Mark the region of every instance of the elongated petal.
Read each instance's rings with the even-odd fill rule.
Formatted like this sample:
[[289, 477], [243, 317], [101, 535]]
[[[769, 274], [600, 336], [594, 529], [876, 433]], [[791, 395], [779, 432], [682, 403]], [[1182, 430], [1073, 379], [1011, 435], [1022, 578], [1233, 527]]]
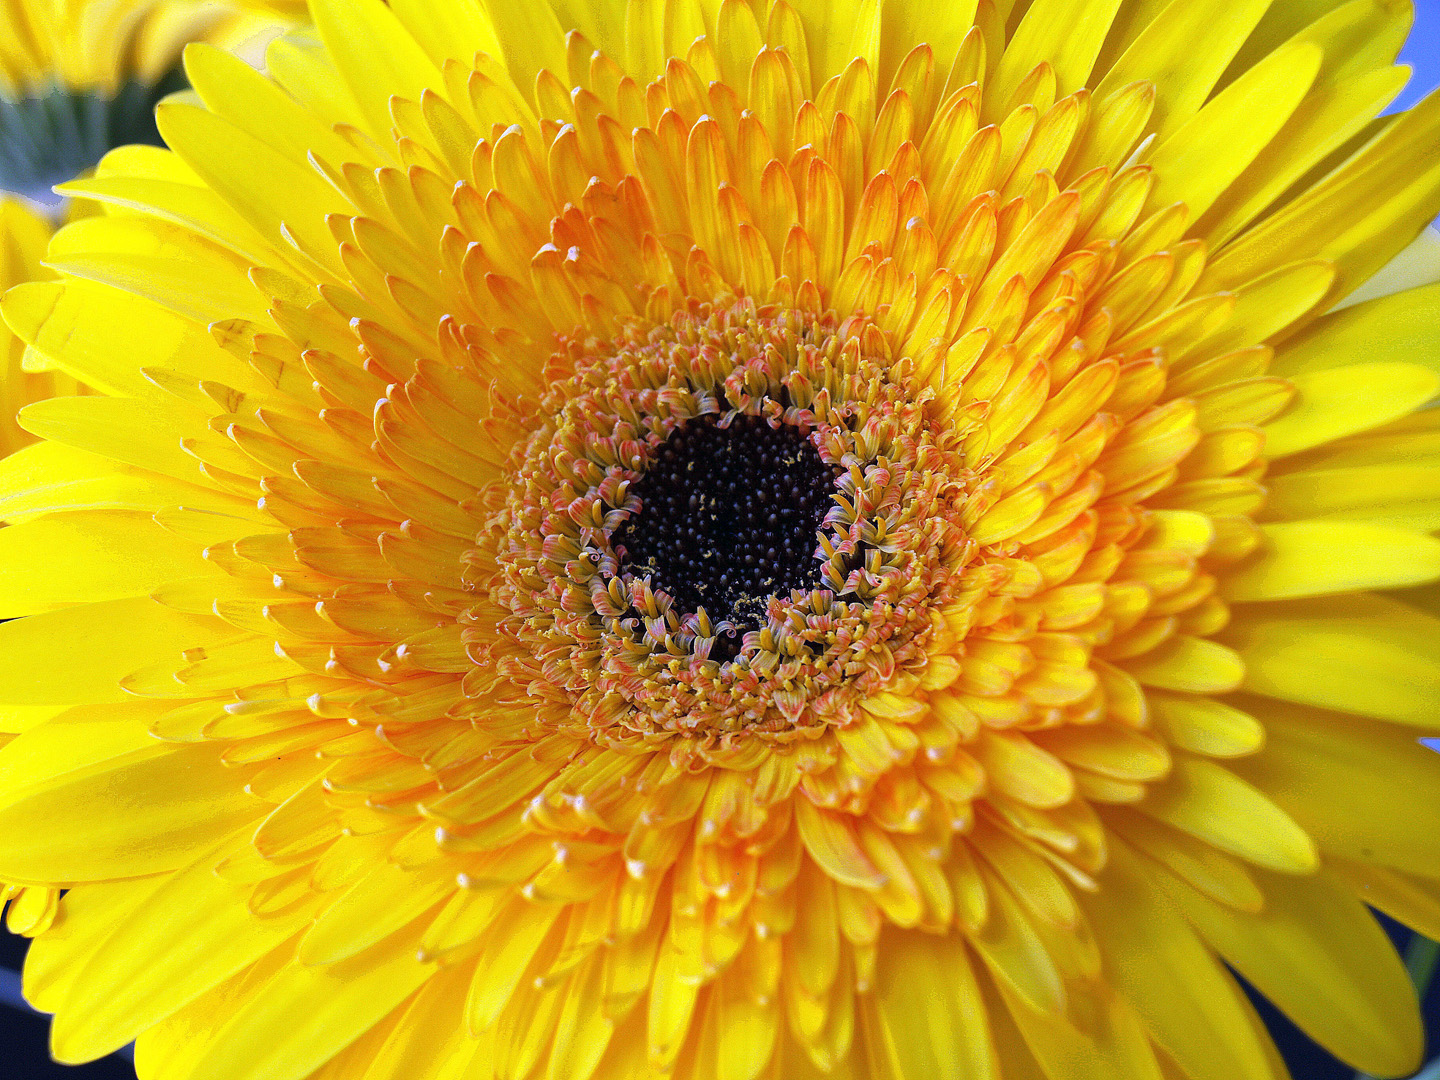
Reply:
[[1142, 861], [1124, 845], [1116, 845], [1101, 891], [1084, 903], [1096, 923], [1097, 936], [1117, 989], [1138, 1011], [1152, 1035], [1190, 1075], [1200, 1080], [1242, 1077], [1261, 1079], [1280, 1076], [1270, 1070], [1267, 1056], [1244, 1011], [1241, 998], [1212, 955], [1158, 887]]
[[300, 1080], [378, 1022], [432, 975], [431, 969], [417, 962], [409, 948], [388, 941], [342, 964], [316, 968], [291, 964], [228, 1017], [209, 1041], [204, 1056], [191, 1072], [172, 1073], [179, 1080], [240, 1080], [261, 1069], [278, 1080]]
[[1204, 759], [1177, 758], [1170, 779], [1138, 806], [1141, 810], [1199, 838], [1263, 866], [1292, 873], [1310, 872], [1317, 866], [1317, 855], [1313, 841], [1290, 817], [1263, 794], [1225, 768]]
[[1408, 730], [1318, 710], [1255, 699], [1254, 712], [1264, 720], [1268, 734], [1267, 749], [1259, 755], [1231, 763], [1231, 767], [1300, 823], [1324, 851], [1397, 869], [1428, 870], [1440, 864], [1440, 843], [1436, 839], [1436, 813], [1425, 795], [1440, 779], [1440, 760]]
[[150, 515], [103, 511], [53, 515], [30, 524], [12, 526], [0, 532], [0, 611], [12, 617], [78, 604], [145, 596], [161, 585], [177, 579], [207, 576], [215, 571], [190, 539], [165, 531]]
[[1212, 947], [1322, 1046], [1377, 1075], [1400, 1076], [1414, 1069], [1420, 1060], [1424, 1042], [1415, 998], [1405, 970], [1378, 924], [1361, 903], [1328, 874], [1307, 877], [1266, 876], [1263, 883], [1267, 906], [1259, 916], [1239, 916], [1174, 881], [1166, 883], [1183, 910]]
[[1324, 602], [1302, 601], [1247, 609], [1229, 631], [1230, 639], [1245, 662], [1245, 688], [1264, 695], [1431, 729], [1440, 729], [1436, 706], [1440, 685], [1440, 622], [1396, 602], [1370, 596], [1354, 598], [1339, 619]]
[[[1315, 522], [1303, 521], [1263, 526], [1264, 542], [1259, 554], [1226, 579], [1222, 589], [1226, 598], [1237, 601], [1279, 600], [1375, 588], [1390, 588], [1425, 583], [1440, 577], [1440, 542], [1426, 535], [1392, 527], [1359, 522]], [[1362, 560], [1349, 557], [1358, 551], [1366, 553]]]
[[137, 1034], [266, 954], [293, 935], [310, 914], [303, 909], [275, 919], [257, 920], [245, 905], [241, 888], [214, 875], [212, 859], [205, 859], [170, 876], [129, 918], [113, 925], [110, 936], [65, 995], [64, 1018], [52, 1031], [52, 1047], [58, 1060], [81, 1063], [102, 1056], [133, 1040]]
[[220, 761], [221, 748], [203, 745], [175, 748], [157, 742], [92, 766], [23, 788], [7, 790], [0, 817], [6, 828], [0, 851], [0, 876], [20, 881], [91, 881], [177, 869], [259, 815], [260, 804], [236, 785], [234, 775]]
[[233, 630], [211, 616], [190, 615], [166, 609], [146, 597], [89, 604], [6, 623], [0, 626], [0, 700], [21, 704], [53, 704], [124, 701], [129, 697], [120, 687], [120, 680], [140, 667], [165, 660], [176, 660], [182, 651], [233, 636]]

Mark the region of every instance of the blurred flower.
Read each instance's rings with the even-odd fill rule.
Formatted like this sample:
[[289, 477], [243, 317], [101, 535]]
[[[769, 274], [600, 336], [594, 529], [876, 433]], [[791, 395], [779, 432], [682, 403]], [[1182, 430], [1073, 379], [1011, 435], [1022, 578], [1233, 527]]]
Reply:
[[44, 206], [55, 203], [50, 189], [94, 167], [107, 150], [129, 143], [160, 143], [153, 121], [153, 106], [167, 94], [187, 87], [179, 63], [181, 50], [190, 41], [204, 39], [235, 46], [276, 24], [273, 17], [247, 13], [245, 3], [222, 3], [211, 0], [11, 0], [0, 9], [0, 188], [25, 195]]
[[[52, 188], [91, 171], [108, 151], [128, 143], [160, 144], [153, 118], [154, 105], [167, 94], [188, 87], [179, 64], [182, 48], [192, 40], [205, 39], [234, 48], [263, 42], [291, 21], [263, 12], [270, 4], [205, 0], [14, 0], [0, 8], [0, 289], [52, 275], [40, 265], [54, 225], [95, 212], [92, 204], [55, 195]], [[43, 370], [43, 361], [33, 355], [22, 371], [24, 349], [0, 326], [6, 366], [0, 372], [0, 456], [31, 440], [15, 423], [19, 406], [60, 393], [75, 394], [76, 380]]]
[[[237, 47], [282, 27], [274, 16], [247, 13], [246, 4], [161, 0], [110, 2], [95, 0], [14, 0], [0, 7], [0, 291], [28, 281], [55, 277], [40, 265], [57, 219], [74, 220], [95, 211], [88, 203], [56, 197], [51, 188], [91, 170], [107, 151], [129, 142], [160, 143], [153, 119], [154, 105], [164, 96], [187, 85], [178, 66], [183, 45], [200, 37]], [[0, 458], [35, 440], [18, 425], [17, 410], [33, 401], [85, 392], [85, 386], [32, 354], [4, 326], [0, 327]], [[34, 933], [50, 925], [59, 890], [0, 884], [0, 907], [7, 905], [6, 924], [13, 932]]]
[[1296, 10], [1035, 0], [1027, 9], [736, 2], [525, 5], [314, 0], [318, 37], [273, 43], [264, 76], [215, 48], [186, 53], [197, 98], [160, 107], [165, 150], [121, 150], [66, 192], [110, 208], [57, 233], [49, 258], [60, 279], [12, 289], [3, 315], [36, 357], [103, 393], [30, 405], [22, 423], [45, 440], [0, 463], [0, 613], [0, 717], [20, 735], [0, 753], [0, 876], [70, 891], [26, 963], [26, 994], [55, 1017], [56, 1057], [84, 1061], [136, 1039], [139, 1075], [167, 1080], [807, 1077], [1278, 1080], [1284, 1068], [1222, 958], [1345, 1061], [1393, 1077], [1419, 1062], [1422, 1029], [1405, 971], [1361, 899], [1433, 935], [1440, 931], [1440, 761], [1415, 736], [1439, 731], [1440, 621], [1396, 589], [1440, 580], [1440, 437], [1433, 287], [1325, 313], [1407, 245], [1440, 207], [1440, 97], [1372, 126], [1396, 88], [1405, 13], [1363, 0], [1307, 24]]

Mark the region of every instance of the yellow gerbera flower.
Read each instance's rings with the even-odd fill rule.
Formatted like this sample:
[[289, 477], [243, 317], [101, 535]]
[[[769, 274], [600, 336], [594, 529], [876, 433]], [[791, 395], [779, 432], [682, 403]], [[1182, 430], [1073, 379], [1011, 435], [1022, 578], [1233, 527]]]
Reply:
[[225, 45], [239, 45], [275, 23], [274, 15], [246, 14], [246, 0], [225, 3], [200, 0], [11, 0], [0, 7], [0, 188], [24, 194], [43, 204], [54, 201], [49, 189], [93, 167], [107, 150], [129, 142], [159, 142], [153, 120], [153, 107], [163, 96], [186, 86], [178, 61], [185, 43], [203, 38]]
[[1440, 212], [1440, 97], [1376, 123], [1405, 74], [1393, 66], [1409, 6], [1107, 0], [813, 2], [313, 0], [318, 39], [275, 42], [265, 76], [211, 47], [186, 53], [197, 96], [160, 107], [166, 150], [127, 147], [66, 191], [112, 207], [56, 234], [48, 258], [62, 278], [11, 290], [3, 314], [26, 345], [105, 394], [33, 404], [21, 422], [45, 440], [0, 463], [0, 611], [0, 715], [19, 736], [0, 753], [0, 877], [71, 890], [26, 962], [26, 994], [55, 1017], [56, 1057], [86, 1061], [133, 1039], [145, 1080], [964, 1078], [1275, 1080], [1285, 1071], [1223, 959], [1344, 1060], [1387, 1077], [1415, 1067], [1423, 1041], [1412, 989], [1365, 902], [1440, 935], [1440, 760], [1416, 736], [1440, 731], [1440, 633], [1430, 599], [1378, 592], [1440, 580], [1440, 417], [1434, 285], [1328, 313]]

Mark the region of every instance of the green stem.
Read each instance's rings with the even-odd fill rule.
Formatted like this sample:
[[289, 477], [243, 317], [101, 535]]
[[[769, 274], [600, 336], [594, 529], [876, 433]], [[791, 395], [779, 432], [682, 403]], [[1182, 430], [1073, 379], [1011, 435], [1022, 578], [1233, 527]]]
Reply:
[[1419, 996], [1423, 998], [1440, 961], [1440, 943], [1416, 933], [1407, 947], [1405, 955], [1405, 965]]

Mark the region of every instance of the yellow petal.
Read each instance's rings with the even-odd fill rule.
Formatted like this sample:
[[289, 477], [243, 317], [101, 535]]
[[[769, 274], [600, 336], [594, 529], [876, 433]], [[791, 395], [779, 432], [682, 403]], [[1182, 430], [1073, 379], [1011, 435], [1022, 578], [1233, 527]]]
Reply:
[[42, 705], [36, 706], [14, 705], [0, 705], [0, 733], [11, 734], [19, 734], [51, 719], [67, 709], [66, 705]]
[[1264, 876], [1265, 905], [1261, 914], [1236, 914], [1173, 880], [1166, 885], [1204, 937], [1239, 972], [1317, 1042], [1349, 1064], [1379, 1076], [1406, 1076], [1420, 1064], [1424, 1038], [1413, 988], [1386, 935], [1360, 902], [1325, 872], [1311, 877]]
[[353, 208], [307, 163], [293, 161], [213, 112], [171, 101], [158, 107], [155, 120], [167, 143], [264, 238], [274, 245], [285, 244], [282, 223], [304, 252], [335, 273], [343, 268], [334, 241], [325, 222], [326, 214], [351, 212]]
[[1440, 324], [1440, 283], [1401, 292], [1342, 310], [1312, 324], [1278, 350], [1270, 371], [1274, 374], [1292, 378], [1313, 371], [1325, 371], [1358, 363], [1391, 363], [1418, 364], [1440, 369], [1440, 359], [1433, 346], [1434, 328]]
[[382, 1047], [369, 1062], [364, 1075], [365, 1080], [408, 1080], [412, 1077], [447, 1076], [441, 1069], [458, 1058], [464, 1060], [472, 1042], [463, 1025], [455, 1021], [462, 1011], [470, 973], [462, 963], [441, 971], [428, 981], [415, 997]]
[[1337, 309], [1402, 292], [1434, 284], [1440, 280], [1440, 233], [1433, 225], [1421, 230], [1412, 242], [1398, 253], [1359, 288], [1347, 296]]
[[235, 630], [212, 616], [191, 615], [165, 609], [146, 597], [102, 602], [28, 617], [0, 625], [0, 701], [32, 705], [130, 701], [119, 680], [143, 666], [162, 660], [179, 660], [182, 651], [234, 636]]
[[386, 941], [364, 954], [332, 966], [311, 968], [291, 962], [237, 1008], [210, 1016], [212, 1025], [218, 1016], [221, 1025], [208, 1040], [204, 1053], [194, 1060], [192, 1069], [167, 1071], [167, 1080], [245, 1080], [261, 1074], [274, 1080], [301, 1080], [374, 1026], [435, 973], [435, 968], [415, 961], [412, 947]]
[[138, 1037], [136, 1043], [136, 1069], [157, 1080], [181, 1080], [195, 1074], [205, 1059], [209, 1041], [216, 1035], [215, 1017], [231, 1015], [258, 995], [268, 981], [293, 960], [293, 950], [285, 945], [269, 953], [256, 963], [210, 990]]
[[20, 414], [22, 426], [34, 434], [125, 463], [191, 482], [202, 479], [198, 461], [185, 452], [180, 442], [195, 431], [174, 408], [137, 399], [85, 396], [53, 398], [28, 405]]
[[983, 767], [992, 785], [1007, 794], [1029, 805], [1047, 809], [1062, 805], [1070, 800], [1074, 793], [1074, 777], [1070, 770], [1056, 757], [1038, 746], [1022, 733], [1000, 732], [982, 729], [980, 739], [968, 748]]
[[1374, 588], [1395, 588], [1424, 583], [1440, 578], [1440, 541], [1426, 535], [1395, 527], [1362, 522], [1336, 521], [1331, 522], [1301, 521], [1263, 525], [1264, 541], [1257, 552], [1221, 581], [1221, 596], [1232, 601], [1254, 601], [1296, 598]]
[[[187, 78], [209, 110], [231, 122], [298, 164], [305, 162], [311, 152], [334, 164], [349, 160], [355, 151], [314, 112], [305, 108], [249, 64], [224, 49], [202, 42], [193, 42], [185, 48], [184, 61]], [[440, 3], [431, 5], [436, 11], [456, 8], [460, 5]], [[473, 60], [474, 48], [464, 58]]]
[[50, 265], [58, 272], [142, 297], [176, 315], [205, 323], [235, 317], [264, 318], [266, 298], [248, 278], [249, 260], [179, 225], [136, 217], [106, 216], [80, 219], [57, 233], [49, 251]]
[[218, 573], [214, 565], [206, 562], [199, 544], [161, 528], [150, 515], [128, 511], [82, 511], [53, 515], [0, 530], [0, 614], [10, 617], [27, 615], [81, 603], [144, 596], [166, 582]]
[[874, 889], [883, 885], [885, 878], [860, 848], [851, 820], [846, 816], [816, 806], [807, 798], [798, 795], [795, 801], [795, 823], [806, 849], [814, 860], [835, 880], [861, 888]]
[[1226, 325], [1195, 348], [1198, 355], [1218, 356], [1267, 341], [1311, 311], [1328, 293], [1335, 278], [1334, 266], [1325, 260], [1306, 260], [1276, 269], [1238, 288], [1236, 307]]
[[1177, 635], [1146, 653], [1125, 662], [1124, 669], [1144, 686], [1194, 693], [1216, 693], [1230, 691], [1239, 685], [1243, 676], [1243, 666], [1232, 650], [1208, 639]]
[[1172, 744], [1189, 751], [1211, 757], [1236, 757], [1253, 753], [1264, 744], [1264, 729], [1254, 718], [1230, 705], [1208, 697], [1175, 695], [1151, 692], [1147, 696], [1156, 726]]
[[[615, 1032], [615, 1024], [596, 1003], [604, 988], [605, 956], [597, 952], [572, 977], [557, 1019], [546, 1075], [547, 1080], [591, 1080]], [[723, 999], [732, 1009], [721, 1008], [718, 1080], [753, 1080], [771, 1059], [780, 1013], [768, 1002], [757, 1002], [738, 969], [732, 967], [728, 981], [729, 992]]]
[[[1190, 233], [1204, 240], [1216, 251], [1249, 224], [1308, 171], [1359, 133], [1396, 97], [1409, 77], [1405, 68], [1385, 66], [1331, 81], [1324, 70], [1279, 133], [1269, 142], [1232, 187], [1220, 196]], [[1325, 46], [1327, 68], [1335, 54]], [[1372, 10], [1383, 7], [1374, 3]]]
[[[562, 76], [566, 69], [563, 28], [547, 3], [515, 4], [502, 0], [484, 0], [482, 5], [494, 30], [506, 66], [515, 85], [525, 91], [534, 86], [537, 73], [544, 68]], [[343, 3], [328, 4], [334, 12], [333, 20], [340, 27], [349, 16]], [[367, 67], [357, 59], [351, 78], [362, 80], [369, 78]], [[388, 115], [384, 114], [382, 101], [375, 108], [382, 126], [376, 129], [383, 132], [388, 126]]]
[[1276, 471], [1282, 477], [1294, 472], [1318, 470], [1361, 468], [1371, 466], [1431, 465], [1440, 460], [1440, 410], [1427, 409], [1419, 410], [1383, 426], [1312, 450], [1280, 464]]
[[983, 868], [979, 868], [990, 900], [986, 922], [970, 935], [971, 944], [989, 967], [997, 983], [1005, 992], [1031, 1009], [1048, 1016], [1064, 1015], [1067, 997], [1065, 988], [1054, 961], [1007, 885]]
[[1105, 813], [1105, 824], [1145, 856], [1209, 897], [1238, 911], [1255, 912], [1263, 908], [1263, 898], [1252, 875], [1243, 862], [1223, 853], [1209, 844], [1142, 814], [1120, 807], [1109, 807]]
[[[798, 15], [804, 28], [804, 40], [808, 46], [810, 71], [816, 90], [831, 77], [837, 75], [856, 57], [862, 55], [854, 47], [858, 38], [862, 45], [870, 30], [866, 15], [878, 23], [879, 5], [836, 5], [824, 0], [799, 0], [790, 5]], [[711, 0], [701, 6], [711, 6]], [[714, 4], [712, 10], [718, 9], [719, 4]]]
[[918, 0], [889, 0], [881, 7], [881, 68], [878, 74], [880, 86], [887, 86], [898, 65], [913, 48], [923, 43], [932, 48], [937, 72], [948, 70], [973, 24], [975, 4], [968, 1], [937, 7]]
[[447, 58], [468, 64], [472, 62], [476, 51], [498, 57], [501, 47], [493, 26], [485, 16], [479, 5], [465, 1], [391, 0], [390, 6], [404, 25], [427, 52], [438, 68]]
[[1153, 129], [1164, 138], [1190, 118], [1203, 105], [1226, 68], [1268, 6], [1261, 0], [1246, 0], [1242, 3], [1184, 0], [1165, 5], [1144, 28], [1110, 69], [1094, 92], [1095, 101], [1104, 101], [1109, 95], [1138, 80], [1153, 80], [1156, 90]]
[[1268, 480], [1270, 494], [1266, 515], [1282, 520], [1309, 517], [1337, 520], [1366, 520], [1424, 532], [1440, 527], [1437, 508], [1440, 503], [1440, 462], [1422, 464], [1320, 469], [1272, 475]]
[[[1362, 3], [1299, 5], [1282, 9], [1272, 7], [1246, 47], [1234, 70], [1240, 71], [1288, 40], [1315, 43], [1326, 53], [1322, 70], [1309, 95], [1284, 129], [1224, 200], [1230, 204], [1222, 225], [1205, 235], [1211, 250], [1216, 250], [1235, 232], [1326, 157], [1364, 129], [1404, 85], [1405, 71], [1392, 65], [1410, 27], [1410, 14], [1384, 4], [1368, 0]], [[1277, 24], [1291, 23], [1290, 29], [1277, 33]]]
[[1229, 765], [1295, 818], [1326, 852], [1402, 870], [1415, 869], [1429, 872], [1440, 865], [1440, 836], [1434, 809], [1440, 789], [1440, 755], [1421, 744], [1411, 731], [1305, 707], [1253, 699], [1253, 710], [1267, 726], [1268, 742], [1264, 752]]
[[[483, 942], [467, 997], [466, 1012], [471, 1033], [479, 1033], [492, 1025], [516, 991], [532, 960], [564, 909], [557, 904], [533, 904], [516, 893], [499, 911]], [[342, 970], [349, 961], [334, 966]]]
[[1018, 86], [1038, 63], [1047, 62], [1054, 68], [1059, 95], [1069, 94], [1085, 85], [1120, 5], [1118, 0], [1037, 0], [1027, 11], [1006, 47], [993, 83], [986, 87], [987, 98], [993, 95], [994, 106], [1003, 107]]
[[143, 177], [119, 175], [86, 177], [58, 186], [58, 191], [72, 198], [89, 199], [109, 205], [150, 212], [261, 263], [274, 259], [276, 253], [267, 247], [261, 236], [219, 196], [205, 187]]
[[1162, 784], [1154, 786], [1136, 809], [1261, 866], [1292, 873], [1310, 872], [1318, 865], [1314, 842], [1294, 820], [1257, 789], [1223, 767], [1204, 759], [1177, 756], [1170, 778]]
[[1088, 1080], [1100, 1077], [1123, 1077], [1135, 1080], [1161, 1080], [1162, 1075], [1144, 1026], [1136, 1011], [1107, 985], [1099, 982], [1086, 989], [1084, 1003], [1077, 1003], [1078, 1022], [1073, 1025], [1062, 1018], [1040, 1015], [1011, 994], [1005, 984], [998, 984], [1013, 1020], [1048, 1080]]
[[882, 935], [875, 993], [871, 996], [883, 1036], [881, 1053], [889, 1055], [897, 1075], [920, 1080], [997, 1080], [1000, 1068], [991, 1045], [978, 988], [963, 940], [954, 934], [937, 937], [899, 930]]
[[679, 1055], [694, 1012], [699, 988], [696, 982], [678, 979], [678, 952], [663, 946], [657, 956], [647, 1004], [648, 1061], [652, 1067], [672, 1066]]
[[243, 825], [256, 819], [264, 806], [237, 786], [237, 775], [219, 761], [224, 747], [204, 744], [176, 747], [156, 742], [105, 761], [21, 788], [7, 787], [0, 817], [6, 831], [0, 845], [0, 877], [26, 882], [78, 882], [157, 873], [181, 867]]
[[1339, 611], [1330, 601], [1302, 601], [1245, 609], [1226, 631], [1226, 639], [1240, 654], [1246, 665], [1245, 688], [1263, 695], [1440, 731], [1440, 619], [1430, 618], [1401, 603], [1369, 595], [1351, 598]]
[[1093, 725], [1064, 727], [1031, 734], [1037, 744], [1067, 762], [1116, 779], [1147, 781], [1162, 777], [1169, 769], [1170, 757], [1163, 743], [1119, 725], [1102, 723]]
[[7, 293], [0, 308], [15, 334], [63, 370], [95, 388], [114, 395], [168, 401], [170, 397], [140, 373], [143, 367], [161, 367], [243, 388], [256, 385], [253, 375], [217, 345], [203, 327], [190, 320], [112, 289], [81, 282], [29, 282]]
[[431, 869], [421, 872], [407, 871], [388, 863], [381, 863], [320, 915], [302, 942], [297, 954], [300, 962], [310, 965], [330, 964], [358, 954], [450, 897], [458, 890], [453, 870], [447, 867], [438, 873]]
[[1148, 205], [1156, 209], [1183, 201], [1197, 218], [1228, 188], [1283, 126], [1307, 92], [1319, 71], [1324, 52], [1316, 45], [1295, 42], [1275, 51], [1223, 90], [1157, 147], [1149, 157], [1156, 180]]
[[1155, 1041], [1167, 1050], [1192, 1080], [1278, 1080], [1280, 1074], [1272, 1073], [1260, 1039], [1251, 1027], [1237, 991], [1217, 961], [1154, 883], [1152, 870], [1123, 843], [1114, 845], [1098, 892], [1083, 899], [1106, 963], [1107, 979], [1136, 1008]]
[[180, 505], [220, 513], [254, 513], [253, 502], [193, 484], [186, 483], [133, 466], [123, 465], [58, 442], [41, 442], [25, 447], [0, 460], [0, 519], [14, 524], [55, 510], [138, 510], [150, 513]]
[[308, 907], [274, 918], [258, 919], [248, 910], [243, 888], [220, 879], [213, 871], [213, 856], [169, 877], [130, 917], [115, 924], [107, 941], [80, 971], [52, 1028], [52, 1051], [57, 1059], [71, 1064], [92, 1060], [131, 1042], [136, 1035], [280, 945], [310, 919]]
[[1235, 287], [1276, 265], [1314, 256], [1334, 261], [1341, 271], [1336, 291], [1343, 294], [1363, 282], [1405, 247], [1440, 208], [1440, 166], [1427, 151], [1440, 135], [1440, 96], [1438, 92], [1387, 124], [1373, 140], [1325, 178], [1227, 245], [1208, 265], [1195, 289], [1199, 293]]
[[1434, 880], [1361, 862], [1352, 861], [1327, 854], [1327, 867], [1352, 887], [1359, 899], [1433, 940], [1440, 940], [1440, 884]]
[[64, 917], [31, 944], [26, 957], [22, 984], [26, 1000], [38, 1009], [48, 1012], [58, 1011], [91, 958], [109, 939], [115, 926], [123, 922], [168, 880], [163, 876], [91, 884], [82, 890], [70, 890], [62, 900]]
[[[425, 89], [444, 90], [444, 82], [438, 69], [395, 16], [380, 0], [314, 0], [310, 9], [316, 28], [341, 76], [369, 119], [373, 135], [380, 138], [388, 137], [392, 123], [388, 102], [393, 94], [417, 103]], [[534, 70], [517, 82], [525, 88], [533, 86]], [[544, 3], [525, 6], [549, 11]], [[552, 47], [561, 47], [557, 34]]]
[[1298, 394], [1286, 411], [1265, 427], [1267, 457], [1281, 458], [1368, 429], [1409, 414], [1440, 393], [1440, 375], [1414, 363], [1376, 362], [1301, 373], [1291, 378]]
[[1047, 1080], [1047, 1076], [1035, 1060], [1011, 1017], [1009, 1007], [992, 979], [983, 978], [978, 980], [998, 1061], [1004, 1062], [1004, 1080]]

